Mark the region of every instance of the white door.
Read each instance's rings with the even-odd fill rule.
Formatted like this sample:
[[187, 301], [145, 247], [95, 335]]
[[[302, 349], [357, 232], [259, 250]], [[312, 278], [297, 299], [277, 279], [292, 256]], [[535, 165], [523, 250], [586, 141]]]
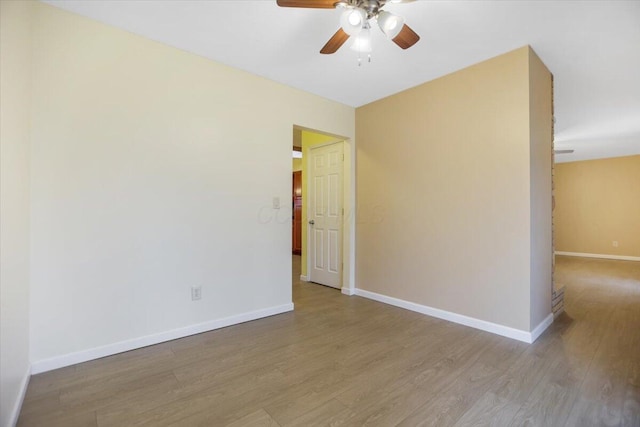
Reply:
[[341, 289], [342, 279], [342, 243], [343, 221], [343, 141], [333, 144], [310, 149], [309, 164], [309, 196], [308, 221], [309, 251], [309, 281]]

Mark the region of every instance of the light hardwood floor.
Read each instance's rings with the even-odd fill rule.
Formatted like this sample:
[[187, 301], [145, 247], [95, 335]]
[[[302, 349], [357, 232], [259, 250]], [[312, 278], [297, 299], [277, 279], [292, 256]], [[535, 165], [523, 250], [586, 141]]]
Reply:
[[534, 344], [530, 345], [361, 298], [343, 296], [337, 290], [298, 282], [299, 270], [293, 272], [296, 311], [32, 376], [18, 425], [23, 426], [279, 426], [345, 425], [410, 426], [524, 425], [537, 426], [640, 426], [640, 263], [559, 257], [557, 265], [558, 279], [566, 284], [566, 311]]

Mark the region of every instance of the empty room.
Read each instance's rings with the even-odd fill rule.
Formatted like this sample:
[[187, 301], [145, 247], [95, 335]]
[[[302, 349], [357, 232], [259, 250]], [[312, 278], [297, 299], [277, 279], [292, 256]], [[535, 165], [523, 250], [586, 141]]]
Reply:
[[0, 427], [151, 426], [640, 426], [640, 1], [185, 0], [0, 0]]

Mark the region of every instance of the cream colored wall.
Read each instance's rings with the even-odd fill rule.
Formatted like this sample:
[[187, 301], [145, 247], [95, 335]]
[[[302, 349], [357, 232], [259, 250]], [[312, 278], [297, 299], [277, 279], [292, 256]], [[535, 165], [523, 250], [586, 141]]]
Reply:
[[32, 2], [0, 1], [0, 426], [5, 427], [15, 423], [21, 402], [22, 394], [26, 389], [30, 369], [29, 348], [29, 244], [30, 227], [29, 214], [30, 210], [29, 191], [29, 111]]
[[[555, 208], [556, 251], [625, 256], [640, 257], [640, 155], [556, 164], [555, 169], [556, 209]], [[614, 241], [618, 241], [618, 247], [613, 246]]]
[[356, 109], [357, 157], [357, 224], [356, 283], [358, 288], [526, 331], [531, 331], [530, 294], [531, 217], [530, 178], [538, 173], [530, 171], [530, 165], [529, 49], [525, 47]]
[[[39, 3], [34, 24], [32, 130], [32, 266], [31, 331], [33, 360], [40, 368], [96, 354], [90, 349], [154, 337], [175, 329], [197, 327], [225, 318], [277, 307], [284, 307], [291, 303], [291, 209], [272, 210], [272, 197], [279, 197], [286, 208], [291, 194], [291, 132], [294, 124], [354, 138], [354, 109]], [[202, 301], [191, 302], [190, 286], [202, 286]]]
[[553, 138], [552, 87], [552, 77], [550, 72], [534, 51], [529, 49], [529, 61], [530, 83], [529, 89], [530, 105], [530, 208], [531, 214], [530, 235], [531, 243], [530, 292], [531, 302], [530, 325], [534, 327], [540, 324], [551, 313], [553, 256], [552, 227], [552, 142]]
[[301, 133], [301, 138], [303, 158], [301, 163], [302, 177], [303, 198], [302, 213], [303, 222], [302, 227], [302, 239], [301, 262], [301, 275], [306, 276], [307, 274], [307, 257], [308, 251], [307, 247], [308, 233], [307, 216], [308, 196], [307, 167], [307, 160], [309, 155], [309, 151], [312, 147], [329, 143], [337, 140], [335, 137], [314, 132], [303, 130]]

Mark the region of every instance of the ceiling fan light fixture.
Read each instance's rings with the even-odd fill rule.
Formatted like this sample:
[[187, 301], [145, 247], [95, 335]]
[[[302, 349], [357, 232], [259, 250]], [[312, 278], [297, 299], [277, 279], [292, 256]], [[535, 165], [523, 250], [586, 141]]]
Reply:
[[369, 28], [364, 28], [355, 38], [350, 48], [352, 50], [356, 51], [360, 53], [372, 53], [372, 47], [371, 36]]
[[404, 18], [385, 11], [381, 11], [378, 15], [377, 20], [379, 26], [381, 30], [389, 39], [393, 39], [399, 34], [402, 29], [404, 22]]
[[353, 36], [358, 34], [362, 29], [366, 21], [366, 14], [364, 10], [357, 8], [352, 8], [354, 9], [349, 9], [343, 12], [340, 19], [340, 23], [342, 28], [348, 35]]

